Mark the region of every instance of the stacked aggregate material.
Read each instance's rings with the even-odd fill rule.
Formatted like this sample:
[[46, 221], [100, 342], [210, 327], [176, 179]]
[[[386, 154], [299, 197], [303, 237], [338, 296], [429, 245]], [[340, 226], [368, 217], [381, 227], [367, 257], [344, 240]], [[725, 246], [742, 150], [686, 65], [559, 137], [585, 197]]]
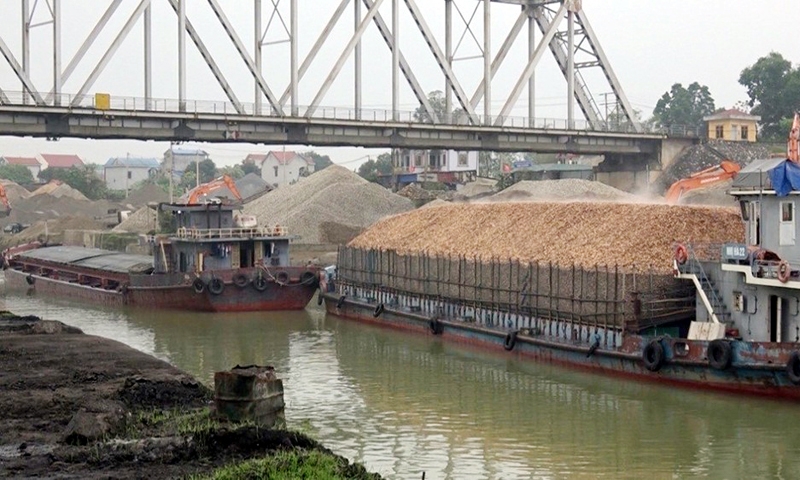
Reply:
[[521, 181], [487, 199], [493, 202], [536, 201], [579, 200], [636, 201], [636, 196], [599, 182], [579, 179], [564, 179], [560, 180]]
[[458, 195], [467, 198], [472, 198], [487, 195], [493, 193], [496, 185], [497, 181], [493, 179], [483, 178], [479, 178], [474, 181], [467, 183], [457, 191]]
[[744, 228], [737, 211], [733, 209], [676, 205], [593, 203], [531, 203], [476, 204], [460, 204], [421, 209], [382, 220], [354, 239], [348, 246], [368, 249], [393, 250], [400, 254], [413, 254], [424, 252], [431, 255], [479, 257], [484, 259], [499, 258], [523, 261], [552, 262], [559, 265], [605, 265], [671, 272], [674, 242], [716, 243], [744, 241]]
[[42, 241], [46, 240], [50, 243], [60, 243], [63, 239], [63, 232], [66, 230], [103, 230], [104, 226], [103, 222], [84, 217], [66, 217], [58, 219], [36, 222], [30, 227], [15, 235], [3, 237], [2, 245], [6, 247], [30, 242], [38, 240]]
[[451, 204], [452, 203], [442, 199], [436, 199], [422, 206], [421, 208], [426, 208], [442, 206]]
[[429, 201], [437, 197], [434, 193], [424, 189], [416, 183], [412, 183], [397, 192], [397, 195], [407, 198], [413, 201]]
[[344, 167], [334, 165], [313, 174], [292, 185], [283, 186], [260, 197], [245, 205], [243, 214], [256, 216], [260, 226], [280, 225], [287, 228], [290, 234], [302, 236], [297, 242], [306, 244], [345, 243], [357, 233], [383, 217], [407, 211], [413, 208], [411, 201], [393, 193], [377, 184], [369, 182]]
[[64, 183], [52, 181], [35, 190], [32, 194], [33, 196], [42, 195], [48, 195], [57, 198], [67, 197], [72, 199], [88, 201], [88, 198], [84, 196], [81, 192]]
[[746, 142], [736, 142], [717, 140], [711, 140], [706, 143], [690, 147], [683, 151], [678, 159], [665, 171], [660, 180], [660, 186], [664, 191], [674, 182], [710, 167], [718, 166], [722, 160], [728, 160], [738, 164], [743, 167], [755, 160], [769, 158], [771, 154], [768, 147], [762, 144]]
[[14, 203], [18, 200], [29, 198], [32, 194], [28, 190], [16, 183], [5, 179], [0, 179], [0, 182], [5, 190], [7, 197], [14, 208]]
[[124, 233], [122, 232], [145, 234], [157, 229], [157, 213], [155, 209], [147, 206], [144, 206], [132, 214], [126, 219], [118, 225], [113, 228], [111, 232]]
[[659, 323], [694, 316], [693, 285], [672, 278], [673, 241], [710, 242], [741, 241], [743, 237], [742, 223], [734, 209], [661, 205], [603, 203], [532, 203], [464, 204], [421, 209], [378, 222], [351, 242], [339, 255], [338, 266], [341, 278], [356, 284], [379, 285], [389, 289], [456, 299], [469, 305], [479, 304], [491, 309], [509, 309], [528, 308], [541, 318], [568, 319], [588, 325], [605, 325], [637, 331]]
[[237, 188], [244, 201], [247, 200], [272, 189], [266, 181], [260, 176], [254, 173], [249, 173], [235, 182]]
[[147, 184], [136, 190], [132, 191], [124, 201], [124, 203], [129, 204], [135, 207], [140, 207], [149, 203], [154, 203], [169, 202], [169, 194], [164, 189], [157, 185]]

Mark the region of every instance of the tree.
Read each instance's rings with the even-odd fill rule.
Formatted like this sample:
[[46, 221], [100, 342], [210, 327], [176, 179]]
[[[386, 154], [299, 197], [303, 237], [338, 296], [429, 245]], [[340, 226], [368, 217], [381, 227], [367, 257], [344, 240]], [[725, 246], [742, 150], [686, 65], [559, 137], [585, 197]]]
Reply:
[[243, 169], [241, 165], [236, 165], [232, 166], [226, 166], [220, 169], [220, 174], [229, 176], [235, 180], [242, 178], [245, 174]]
[[0, 178], [6, 179], [14, 182], [18, 184], [28, 184], [33, 183], [34, 179], [30, 170], [23, 165], [15, 165], [8, 164], [4, 165], [0, 165]]
[[[428, 100], [433, 110], [441, 122], [443, 120], [446, 113], [446, 105], [444, 93], [439, 90], [428, 93]], [[421, 123], [433, 123], [433, 120], [423, 105], [420, 105], [415, 111], [413, 116], [415, 120]]]
[[697, 81], [685, 88], [679, 83], [674, 84], [669, 91], [664, 94], [658, 102], [653, 113], [658, 125], [668, 128], [674, 126], [699, 127], [703, 125], [703, 117], [712, 114], [715, 110], [714, 100], [707, 86], [702, 86]]
[[793, 116], [795, 110], [800, 109], [800, 67], [796, 68], [779, 53], [771, 52], [770, 54], [757, 60], [753, 65], [744, 69], [740, 74], [739, 83], [747, 89], [749, 100], [748, 105], [753, 108], [750, 113], [761, 117], [761, 137], [777, 140], [784, 140], [789, 133], [781, 122]]
[[89, 199], [94, 200], [108, 197], [108, 190], [104, 181], [95, 173], [95, 168], [91, 165], [86, 165], [81, 167], [72, 167], [68, 169], [58, 168], [47, 168], [39, 173], [39, 179], [44, 181], [59, 180], [79, 191]]
[[[200, 184], [209, 182], [218, 176], [218, 172], [216, 166], [212, 159], [206, 159], [199, 162]], [[186, 190], [193, 188], [197, 185], [196, 174], [198, 166], [195, 162], [190, 162], [187, 166], [184, 172], [179, 186]]]
[[314, 161], [315, 166], [313, 171], [317, 172], [334, 164], [328, 155], [321, 155], [313, 151], [308, 151], [301, 154], [302, 155], [309, 158]]
[[251, 173], [255, 173], [256, 175], [261, 176], [261, 170], [255, 163], [251, 163], [247, 162], [248, 163], [242, 163], [241, 168], [245, 176]]
[[391, 175], [394, 170], [391, 153], [383, 153], [375, 160], [370, 159], [359, 167], [358, 172], [359, 175], [369, 181], [373, 182], [377, 182], [379, 176]]

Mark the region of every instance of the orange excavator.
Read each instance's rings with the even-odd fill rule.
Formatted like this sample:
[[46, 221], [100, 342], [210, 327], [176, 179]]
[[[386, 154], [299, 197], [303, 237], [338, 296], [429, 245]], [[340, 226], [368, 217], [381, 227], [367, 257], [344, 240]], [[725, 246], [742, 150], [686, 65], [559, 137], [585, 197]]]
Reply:
[[4, 186], [0, 183], [0, 202], [4, 208], [0, 212], [0, 218], [9, 216], [11, 212], [11, 206]]
[[200, 202], [202, 196], [207, 196], [211, 193], [225, 187], [229, 189], [236, 199], [241, 201], [242, 199], [241, 195], [237, 188], [233, 179], [229, 175], [224, 175], [211, 181], [200, 185], [188, 191], [186, 195], [185, 194], [187, 204], [195, 204]]
[[787, 150], [788, 160], [796, 163], [800, 163], [800, 113], [795, 113], [791, 130], [789, 136]]
[[712, 185], [721, 183], [735, 178], [738, 173], [741, 169], [739, 165], [731, 161], [723, 160], [719, 166], [709, 168], [696, 173], [687, 178], [682, 179], [672, 184], [666, 194], [666, 202], [673, 204], [678, 203], [681, 197], [687, 192], [691, 190], [708, 187]]

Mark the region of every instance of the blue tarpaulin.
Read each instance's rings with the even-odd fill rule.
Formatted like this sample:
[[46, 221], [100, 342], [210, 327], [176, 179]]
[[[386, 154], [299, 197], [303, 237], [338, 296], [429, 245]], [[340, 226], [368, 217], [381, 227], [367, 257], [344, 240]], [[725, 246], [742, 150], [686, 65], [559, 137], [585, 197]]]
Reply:
[[800, 165], [787, 160], [772, 168], [769, 172], [770, 180], [773, 188], [776, 192], [777, 196], [787, 196], [792, 190], [800, 190]]

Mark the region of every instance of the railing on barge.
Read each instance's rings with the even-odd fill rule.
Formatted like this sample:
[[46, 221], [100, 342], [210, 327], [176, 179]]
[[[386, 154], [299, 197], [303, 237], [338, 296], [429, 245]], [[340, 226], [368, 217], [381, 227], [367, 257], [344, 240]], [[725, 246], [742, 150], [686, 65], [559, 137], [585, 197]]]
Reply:
[[282, 226], [274, 226], [270, 227], [246, 227], [224, 228], [211, 228], [207, 229], [189, 228], [182, 227], [177, 230], [176, 234], [177, 238], [198, 240], [209, 239], [232, 238], [274, 237], [284, 237], [289, 235], [288, 230]]
[[516, 316], [521, 315], [571, 323], [575, 325], [601, 327], [629, 331], [639, 331], [679, 320], [693, 318], [695, 311], [695, 298], [693, 288], [673, 279], [671, 273], [659, 272], [653, 268], [639, 269], [633, 266], [599, 266], [560, 265], [550, 262], [542, 263], [505, 259], [421, 254], [415, 255], [400, 255], [393, 251], [368, 250], [345, 247], [339, 251], [337, 266], [339, 286], [370, 293], [384, 300], [413, 298], [415, 302], [454, 307], [456, 317], [471, 316], [476, 311]]

